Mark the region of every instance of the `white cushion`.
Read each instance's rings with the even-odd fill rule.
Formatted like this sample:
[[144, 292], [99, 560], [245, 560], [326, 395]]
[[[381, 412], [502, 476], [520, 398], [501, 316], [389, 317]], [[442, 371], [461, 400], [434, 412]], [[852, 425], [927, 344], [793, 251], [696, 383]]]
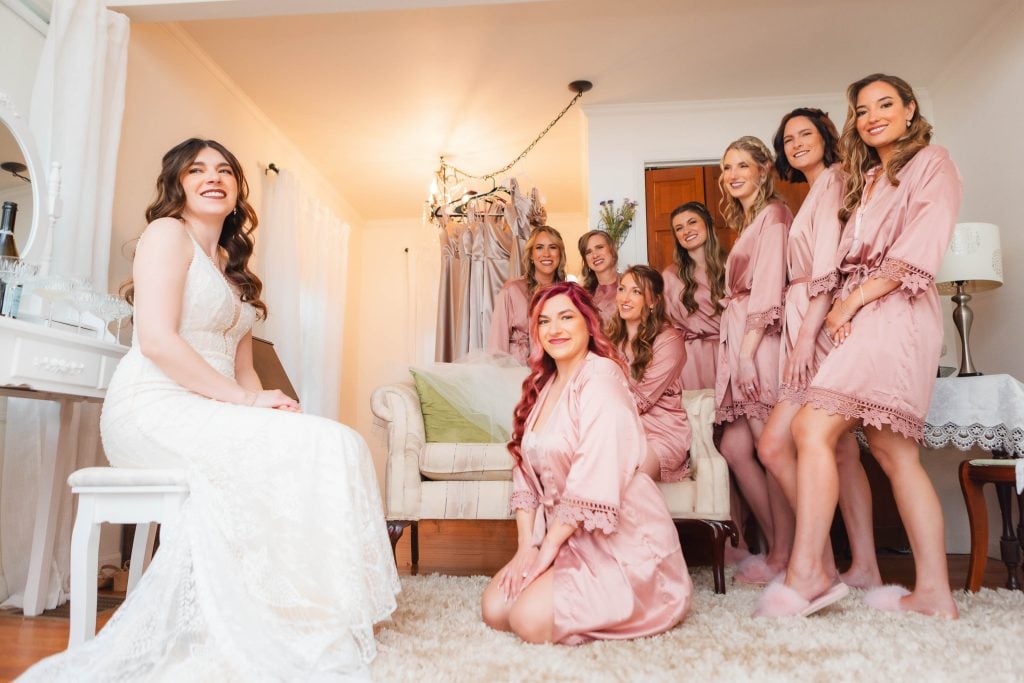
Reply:
[[512, 517], [509, 510], [509, 502], [513, 486], [510, 481], [423, 481], [421, 489], [421, 503], [419, 519], [508, 519]]
[[183, 470], [169, 469], [121, 468], [113, 467], [91, 467], [78, 470], [69, 476], [68, 483], [72, 488], [95, 487], [128, 487], [151, 486], [178, 486], [187, 489], [188, 485], [187, 473]]
[[468, 481], [472, 480], [485, 481], [511, 480], [511, 474], [514, 463], [504, 443], [426, 443], [419, 454], [419, 469], [424, 478], [436, 480]]
[[974, 466], [997, 467], [1006, 467], [1011, 468], [1015, 467], [1016, 461], [1011, 459], [970, 459], [970, 464]]

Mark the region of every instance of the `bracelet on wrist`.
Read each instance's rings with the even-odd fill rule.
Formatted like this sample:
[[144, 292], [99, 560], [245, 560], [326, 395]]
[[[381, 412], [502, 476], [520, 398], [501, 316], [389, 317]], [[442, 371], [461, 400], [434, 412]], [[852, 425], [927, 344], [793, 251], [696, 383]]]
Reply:
[[250, 390], [245, 390], [244, 405], [249, 406], [254, 406], [256, 401], [258, 397], [258, 393]]

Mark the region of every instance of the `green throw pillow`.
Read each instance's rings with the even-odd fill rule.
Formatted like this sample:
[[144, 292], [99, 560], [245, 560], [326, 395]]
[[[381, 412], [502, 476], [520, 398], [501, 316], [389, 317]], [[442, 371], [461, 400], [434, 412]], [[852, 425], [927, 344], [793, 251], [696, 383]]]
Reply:
[[420, 401], [425, 431], [426, 443], [489, 443], [494, 441], [488, 432], [470, 422], [460, 413], [414, 370], [410, 369]]

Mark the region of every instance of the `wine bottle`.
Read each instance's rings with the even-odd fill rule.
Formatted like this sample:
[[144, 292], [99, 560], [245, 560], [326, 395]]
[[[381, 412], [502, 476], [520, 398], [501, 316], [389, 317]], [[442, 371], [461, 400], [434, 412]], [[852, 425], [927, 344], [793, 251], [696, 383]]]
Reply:
[[[16, 202], [4, 201], [2, 208], [2, 215], [0, 215], [0, 257], [7, 259], [18, 259], [19, 255], [15, 241], [14, 230], [18, 206]], [[12, 309], [16, 309], [17, 301], [20, 297], [19, 287], [8, 287], [6, 282], [0, 282], [0, 315], [9, 315]]]

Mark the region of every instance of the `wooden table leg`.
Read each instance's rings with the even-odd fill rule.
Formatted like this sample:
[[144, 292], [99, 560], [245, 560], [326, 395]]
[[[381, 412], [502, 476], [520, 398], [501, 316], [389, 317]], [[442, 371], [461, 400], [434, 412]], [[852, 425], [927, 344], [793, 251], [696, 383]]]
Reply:
[[988, 528], [988, 513], [984, 498], [982, 484], [970, 477], [971, 466], [969, 460], [964, 460], [959, 466], [959, 479], [968, 514], [970, 534], [970, 556], [969, 567], [964, 589], [973, 592], [980, 590], [984, 575], [987, 562]]
[[[1012, 500], [1014, 492], [1014, 477], [1010, 477], [1010, 481], [1001, 481], [995, 483], [1002, 520], [1002, 532], [1000, 540], [1000, 547], [1001, 557], [1007, 568], [1008, 574], [1006, 588], [1013, 590], [1021, 590], [1021, 585], [1017, 576], [1017, 572], [1020, 565], [1020, 545], [1013, 526], [1012, 509]], [[997, 459], [1011, 459], [1008, 453], [1002, 450], [993, 450], [993, 456]]]

